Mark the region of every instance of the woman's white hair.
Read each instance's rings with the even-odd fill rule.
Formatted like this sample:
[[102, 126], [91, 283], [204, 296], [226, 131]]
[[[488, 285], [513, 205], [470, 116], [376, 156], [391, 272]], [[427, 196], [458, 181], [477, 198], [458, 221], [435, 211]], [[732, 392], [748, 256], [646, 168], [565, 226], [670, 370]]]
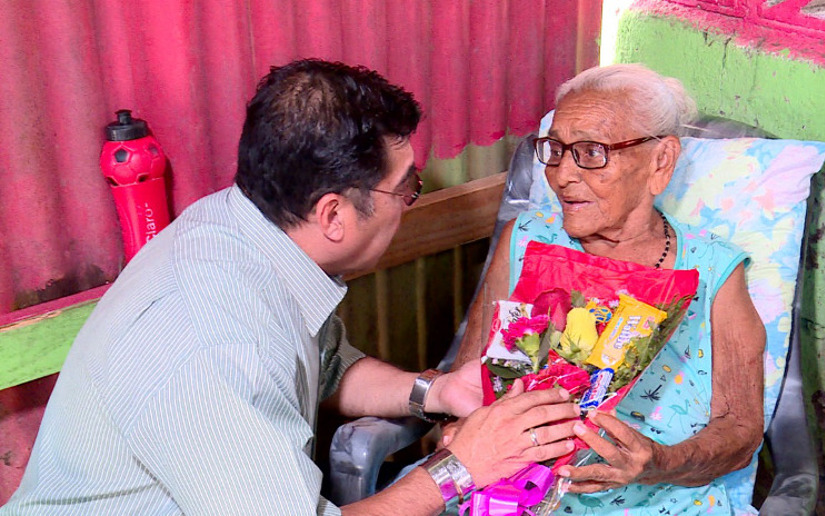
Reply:
[[626, 93], [630, 105], [636, 128], [646, 134], [651, 136], [668, 135], [681, 136], [688, 125], [695, 119], [697, 111], [695, 102], [678, 79], [663, 76], [640, 64], [616, 64], [608, 66], [589, 68], [564, 83], [558, 88], [556, 99], [557, 106], [564, 97], [572, 93], [592, 91], [608, 94]]

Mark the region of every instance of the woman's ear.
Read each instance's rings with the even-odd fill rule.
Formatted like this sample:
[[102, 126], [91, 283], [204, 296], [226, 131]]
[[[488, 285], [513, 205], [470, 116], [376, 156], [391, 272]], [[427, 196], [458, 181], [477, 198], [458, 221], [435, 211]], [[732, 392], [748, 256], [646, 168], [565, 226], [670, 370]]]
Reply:
[[650, 177], [649, 182], [650, 193], [655, 196], [661, 194], [666, 188], [672, 177], [679, 154], [681, 150], [681, 144], [678, 137], [670, 135], [663, 138], [658, 143], [654, 156], [654, 169]]
[[345, 209], [348, 203], [342, 195], [334, 193], [328, 193], [321, 197], [317, 202], [315, 206], [315, 215], [317, 223], [324, 237], [333, 242], [339, 242], [343, 239], [345, 230]]

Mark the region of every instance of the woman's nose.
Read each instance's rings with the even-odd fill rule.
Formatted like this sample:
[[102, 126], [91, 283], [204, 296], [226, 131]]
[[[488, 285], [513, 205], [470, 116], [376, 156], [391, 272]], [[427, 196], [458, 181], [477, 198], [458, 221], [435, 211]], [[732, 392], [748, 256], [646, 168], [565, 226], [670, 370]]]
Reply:
[[553, 177], [556, 183], [562, 187], [572, 183], [581, 181], [583, 170], [576, 164], [571, 150], [567, 150], [562, 156], [560, 163], [556, 166], [547, 166], [545, 172], [549, 182]]

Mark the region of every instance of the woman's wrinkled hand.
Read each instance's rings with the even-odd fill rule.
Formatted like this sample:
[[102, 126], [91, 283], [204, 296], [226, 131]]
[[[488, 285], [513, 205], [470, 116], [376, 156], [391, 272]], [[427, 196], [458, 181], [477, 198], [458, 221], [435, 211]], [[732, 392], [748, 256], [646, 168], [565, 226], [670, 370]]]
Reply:
[[559, 469], [558, 474], [571, 480], [569, 491], [575, 493], [592, 493], [612, 489], [634, 483], [656, 483], [649, 480], [655, 475], [655, 456], [662, 452], [663, 447], [630, 427], [612, 415], [595, 411], [591, 413], [590, 420], [603, 429], [613, 442], [601, 436], [581, 422], [577, 422], [573, 428], [575, 434], [607, 462], [604, 464], [595, 464], [578, 467], [564, 466]]
[[448, 447], [469, 471], [477, 487], [482, 487], [518, 472], [531, 463], [540, 462], [564, 455], [573, 449], [573, 425], [578, 419], [579, 409], [577, 405], [569, 402], [569, 394], [562, 389], [554, 389], [526, 392], [522, 381], [517, 379], [508, 393], [491, 405], [478, 409], [467, 418], [450, 441]]

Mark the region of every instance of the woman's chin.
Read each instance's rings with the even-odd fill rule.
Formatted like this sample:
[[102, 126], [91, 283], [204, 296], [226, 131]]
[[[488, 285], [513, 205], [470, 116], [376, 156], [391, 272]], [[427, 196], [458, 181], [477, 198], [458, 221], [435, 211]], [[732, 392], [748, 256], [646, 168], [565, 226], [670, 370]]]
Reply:
[[592, 233], [594, 229], [592, 226], [593, 219], [582, 213], [564, 211], [563, 212], [563, 228], [569, 236], [579, 239]]
[[580, 239], [589, 235], [592, 234], [592, 230], [579, 224], [572, 223], [568, 224], [566, 218], [563, 224], [563, 228], [565, 231], [571, 238]]

